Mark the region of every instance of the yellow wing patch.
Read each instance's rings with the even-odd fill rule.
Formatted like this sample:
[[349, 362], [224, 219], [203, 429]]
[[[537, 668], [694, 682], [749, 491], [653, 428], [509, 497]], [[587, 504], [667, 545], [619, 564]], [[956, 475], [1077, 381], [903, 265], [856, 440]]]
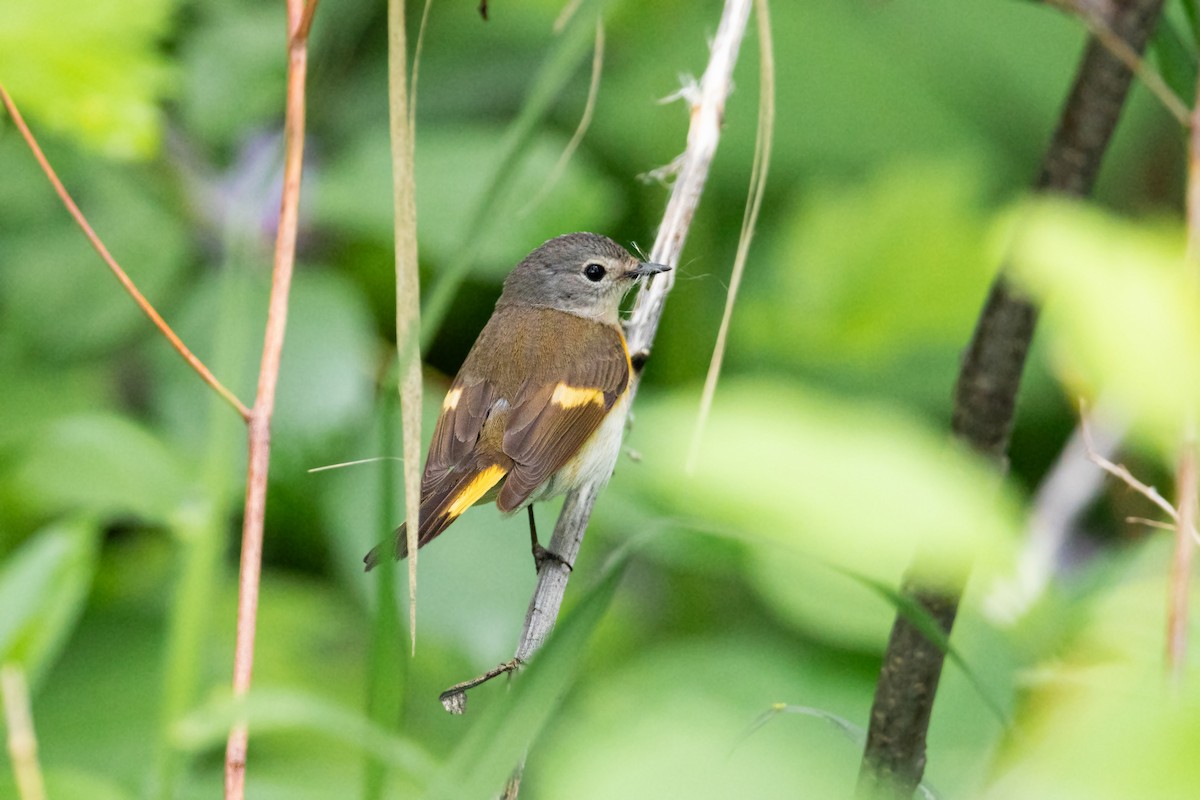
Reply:
[[592, 403], [602, 406], [604, 405], [604, 392], [600, 389], [574, 387], [561, 382], [556, 385], [550, 401], [563, 409], [570, 409]]
[[461, 388], [455, 388], [448, 392], [443, 402], [442, 407], [443, 411], [455, 409], [463, 393], [463, 389]]
[[506, 474], [507, 470], [499, 465], [493, 465], [484, 469], [457, 492], [446, 508], [446, 514], [452, 518], [456, 518], [479, 500]]

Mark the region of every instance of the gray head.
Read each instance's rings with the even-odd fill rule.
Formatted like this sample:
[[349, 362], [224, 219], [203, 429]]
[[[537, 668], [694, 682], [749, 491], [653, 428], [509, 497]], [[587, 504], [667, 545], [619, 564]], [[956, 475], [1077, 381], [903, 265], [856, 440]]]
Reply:
[[611, 239], [594, 233], [572, 233], [549, 240], [527, 256], [508, 276], [498, 305], [523, 305], [551, 308], [616, 324], [619, 305], [623, 296], [639, 277], [665, 271], [670, 267], [640, 261]]

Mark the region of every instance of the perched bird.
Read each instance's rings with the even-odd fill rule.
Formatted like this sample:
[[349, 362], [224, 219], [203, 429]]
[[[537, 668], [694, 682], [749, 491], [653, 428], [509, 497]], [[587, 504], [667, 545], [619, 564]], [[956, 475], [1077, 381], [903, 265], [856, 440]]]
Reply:
[[[493, 314], [473, 346], [444, 399], [426, 461], [421, 484], [419, 547], [431, 542], [472, 505], [494, 500], [503, 513], [529, 508], [532, 549], [538, 568], [546, 558], [558, 559], [538, 544], [531, 504], [566, 492], [593, 480], [610, 478], [621, 445], [632, 367], [618, 315], [621, 299], [638, 278], [666, 271], [669, 267], [640, 261], [611, 239], [593, 233], [574, 233], [551, 239], [532, 252], [508, 275]], [[379, 544], [364, 559], [368, 571], [390, 553], [399, 559], [407, 555], [406, 526], [401, 524], [392, 543]]]

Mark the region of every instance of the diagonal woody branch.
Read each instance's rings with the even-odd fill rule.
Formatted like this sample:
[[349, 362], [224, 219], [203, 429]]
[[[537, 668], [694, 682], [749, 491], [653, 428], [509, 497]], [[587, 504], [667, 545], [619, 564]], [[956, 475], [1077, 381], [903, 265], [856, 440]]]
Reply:
[[214, 376], [198, 357], [194, 355], [141, 292], [113, 257], [78, 207], [44, 154], [8, 92], [0, 84], [0, 99], [32, 152], [35, 159], [49, 180], [69, 213], [85, 235], [89, 242], [138, 306], [184, 360], [210, 387], [238, 412], [244, 421], [249, 422], [250, 412], [240, 400]]
[[[922, 778], [926, 760], [926, 735], [945, 654], [902, 615], [896, 618], [886, 650], [872, 710], [858, 784], [859, 797], [909, 798]], [[1038, 312], [1033, 303], [1011, 284], [1003, 270], [993, 284], [961, 367], [956, 388], [952, 426], [953, 434], [1004, 471], [1014, 416], [1016, 399]], [[1057, 129], [1049, 145], [1034, 184], [1035, 191], [1078, 197], [1089, 194], [1132, 81], [1131, 69], [1103, 42], [1092, 36], [1086, 48]], [[1113, 0], [1107, 28], [1138, 54], [1143, 52], [1163, 6], [1162, 0]], [[962, 587], [921, 585], [914, 577], [916, 569], [903, 581], [902, 592], [929, 612], [948, 636], [957, 612]]]

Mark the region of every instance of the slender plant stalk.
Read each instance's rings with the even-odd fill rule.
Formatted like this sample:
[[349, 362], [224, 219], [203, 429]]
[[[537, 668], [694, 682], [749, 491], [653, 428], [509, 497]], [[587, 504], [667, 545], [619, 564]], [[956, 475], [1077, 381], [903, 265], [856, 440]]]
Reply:
[[214, 376], [198, 357], [193, 354], [140, 291], [105, 246], [56, 174], [24, 120], [15, 103], [2, 85], [0, 85], [0, 99], [68, 212], [83, 232], [90, 243], [132, 299], [183, 359], [198, 375], [248, 422], [251, 413], [242, 402]]
[[389, 35], [389, 103], [393, 188], [396, 286], [396, 325], [400, 372], [399, 387], [401, 402], [408, 551], [409, 603], [409, 625], [412, 651], [416, 648], [416, 606], [417, 592], [418, 514], [420, 498], [421, 414], [420, 309], [415, 197], [413, 124], [408, 108], [407, 47], [403, 0], [388, 0]]
[[[926, 736], [945, 654], [902, 615], [898, 614], [887, 646], [876, 691], [858, 783], [859, 797], [909, 798], [921, 780], [926, 762]], [[1037, 316], [1033, 303], [1013, 287], [1003, 269], [991, 288], [958, 376], [952, 423], [953, 434], [1003, 471], [1013, 423], [1016, 399]], [[1035, 185], [1036, 191], [1077, 197], [1089, 194], [1133, 77], [1129, 68], [1102, 40], [1090, 38], [1056, 132], [1046, 152]], [[1162, 8], [1162, 0], [1115, 0], [1107, 27], [1139, 55], [1143, 51]], [[901, 585], [903, 594], [926, 609], [948, 636], [955, 620], [962, 586], [931, 586], [918, 580], [922, 555]]]
[[8, 663], [0, 667], [0, 692], [8, 734], [7, 745], [20, 800], [45, 800], [46, 793], [38, 756], [38, 746], [33, 724], [27, 681], [23, 669], [15, 663]]
[[[251, 686], [270, 448], [270, 431], [288, 308], [288, 296], [293, 272], [298, 224], [298, 208], [302, 171], [305, 122], [305, 91], [308, 51], [308, 36], [317, 0], [287, 0], [288, 62], [285, 119], [283, 188], [265, 335], [256, 396], [248, 424], [248, 471], [243, 523], [233, 685], [234, 698], [246, 696]], [[241, 800], [244, 796], [248, 732], [245, 720], [235, 722], [228, 737], [225, 761], [225, 800]]]
[[1195, 543], [1191, 534], [1197, 517], [1197, 442], [1194, 433], [1188, 432], [1183, 441], [1176, 471], [1176, 480], [1179, 520], [1175, 527], [1175, 545], [1170, 576], [1170, 589], [1166, 657], [1168, 675], [1173, 688], [1178, 689], [1182, 686], [1187, 664], [1188, 634], [1190, 598], [1190, 582]]
[[[1192, 535], [1197, 515], [1197, 453], [1196, 420], [1194, 416], [1184, 421], [1184, 434], [1176, 469], [1176, 499], [1179, 517], [1176, 524], [1175, 543], [1170, 578], [1166, 659], [1168, 674], [1175, 689], [1181, 687], [1186, 668], [1189, 618], [1191, 568], [1195, 546]], [[1200, 292], [1200, 85], [1198, 84], [1195, 105], [1190, 117], [1187, 207], [1186, 212], [1189, 289], [1194, 293]]]

